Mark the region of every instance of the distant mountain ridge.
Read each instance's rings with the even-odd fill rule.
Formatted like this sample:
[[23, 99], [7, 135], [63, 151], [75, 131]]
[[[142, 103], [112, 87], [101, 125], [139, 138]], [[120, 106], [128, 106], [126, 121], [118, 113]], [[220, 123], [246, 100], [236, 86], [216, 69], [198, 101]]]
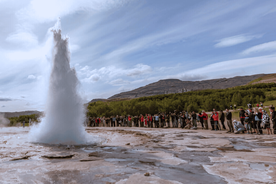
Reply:
[[225, 78], [208, 80], [198, 81], [182, 81], [178, 79], [169, 79], [161, 80], [157, 82], [153, 83], [147, 85], [130, 91], [124, 92], [112, 96], [107, 100], [118, 99], [130, 99], [148, 96], [158, 95], [165, 94], [180, 93], [190, 91], [202, 90], [207, 89], [224, 89], [239, 86], [245, 85], [253, 81], [263, 77], [267, 75], [268, 74], [257, 74], [259, 75], [243, 76], [238, 76], [231, 78]]
[[23, 115], [27, 115], [38, 114], [40, 117], [43, 113], [44, 112], [36, 111], [21, 111], [19, 112], [0, 112], [0, 114], [3, 114], [5, 118], [18, 117]]

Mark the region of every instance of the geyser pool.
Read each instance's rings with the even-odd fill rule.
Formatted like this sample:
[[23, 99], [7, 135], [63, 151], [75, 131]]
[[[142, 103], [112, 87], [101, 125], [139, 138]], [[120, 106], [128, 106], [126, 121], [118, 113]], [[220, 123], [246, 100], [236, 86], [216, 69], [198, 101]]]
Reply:
[[94, 143], [96, 138], [92, 138], [85, 130], [83, 123], [85, 119], [85, 113], [83, 101], [78, 91], [79, 82], [76, 73], [75, 69], [70, 67], [70, 54], [68, 46], [68, 38], [63, 38], [61, 32], [60, 26], [60, 22], [58, 21], [54, 29], [52, 29], [54, 42], [52, 64], [47, 101], [45, 113], [45, 117], [40, 124], [31, 128], [29, 136], [31, 142], [54, 144], [85, 144]]

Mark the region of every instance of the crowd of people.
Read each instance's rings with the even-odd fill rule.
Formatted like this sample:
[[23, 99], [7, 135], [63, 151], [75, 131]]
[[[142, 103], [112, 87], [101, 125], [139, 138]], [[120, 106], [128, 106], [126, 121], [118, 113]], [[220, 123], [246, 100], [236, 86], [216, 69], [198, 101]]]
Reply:
[[[265, 129], [267, 134], [272, 134], [272, 129], [274, 134], [276, 134], [276, 125], [275, 108], [272, 104], [269, 108], [269, 114], [264, 110], [262, 102], [260, 105], [258, 103], [254, 109], [251, 104], [248, 104], [248, 109], [239, 108], [239, 120], [231, 120], [233, 119], [231, 110], [227, 109], [219, 112], [214, 109], [209, 115], [204, 111], [197, 114], [193, 111], [189, 113], [184, 111], [182, 112], [175, 111], [171, 113], [160, 113], [152, 115], [148, 114], [137, 116], [124, 116], [98, 117], [89, 117], [89, 121], [87, 122], [87, 126], [96, 127], [94, 126], [99, 126], [102, 121], [103, 126], [112, 127], [118, 126], [123, 127], [138, 127], [161, 128], [171, 128], [194, 129], [200, 128], [209, 130], [209, 124], [211, 125], [210, 129], [215, 131], [220, 130], [224, 130], [228, 129], [228, 133], [232, 133], [263, 134], [263, 129]], [[236, 109], [236, 105], [234, 105], [234, 109]], [[232, 104], [229, 108], [232, 109]]]

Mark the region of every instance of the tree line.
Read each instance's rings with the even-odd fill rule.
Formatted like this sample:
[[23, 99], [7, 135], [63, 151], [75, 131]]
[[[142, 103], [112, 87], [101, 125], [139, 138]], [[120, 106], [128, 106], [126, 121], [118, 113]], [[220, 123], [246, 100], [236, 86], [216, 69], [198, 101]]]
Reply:
[[31, 115], [23, 115], [16, 117], [12, 117], [8, 118], [10, 121], [10, 125], [13, 126], [17, 124], [18, 123], [23, 123], [21, 122], [25, 121], [25, 123], [29, 123], [29, 119], [31, 119], [32, 122], [39, 122], [39, 115], [37, 114], [33, 114]]
[[266, 92], [271, 91], [276, 91], [276, 83], [262, 83], [260, 84], [241, 86], [225, 89], [213, 89], [194, 91], [187, 92], [174, 94], [167, 94], [151, 96], [147, 97], [143, 97], [135, 99], [118, 101], [109, 101], [103, 102], [101, 101], [90, 103], [87, 108], [87, 116], [92, 117], [108, 117], [118, 115], [126, 115], [155, 114], [162, 112], [169, 113], [175, 110], [180, 111], [186, 111], [190, 112], [193, 111], [198, 112], [202, 110], [210, 111], [214, 108], [218, 110], [229, 108], [230, 105], [237, 105], [237, 107], [246, 107], [248, 103], [255, 104], [261, 102], [270, 101], [276, 99], [276, 97], [272, 95], [267, 95]]

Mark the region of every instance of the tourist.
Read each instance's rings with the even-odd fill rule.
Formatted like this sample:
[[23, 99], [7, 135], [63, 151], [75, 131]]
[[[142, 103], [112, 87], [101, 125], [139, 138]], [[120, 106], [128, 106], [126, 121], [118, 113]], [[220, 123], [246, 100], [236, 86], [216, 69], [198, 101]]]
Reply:
[[114, 116], [112, 116], [112, 122], [111, 126], [114, 127], [116, 127], [116, 117]]
[[117, 114], [115, 118], [116, 119], [116, 123], [115, 126], [119, 127], [120, 125], [120, 118]]
[[203, 111], [202, 117], [203, 115], [203, 120], [205, 129], [208, 130], [208, 116], [203, 109], [202, 113]]
[[191, 119], [192, 118], [188, 117], [186, 123], [186, 127], [185, 125], [184, 129], [191, 129], [192, 128], [192, 124]]
[[237, 107], [235, 103], [234, 106], [235, 111]]
[[140, 127], [143, 127], [144, 121], [144, 117], [141, 113], [140, 115]]
[[172, 122], [173, 129], [174, 128], [176, 128], [177, 124], [176, 119], [176, 115], [174, 110], [174, 113], [171, 114]]
[[245, 112], [242, 107], [239, 113], [240, 120], [243, 125], [244, 125], [245, 113]]
[[110, 127], [111, 122], [110, 124], [110, 118], [108, 117], [104, 119], [106, 120], [105, 121], [106, 127]]
[[252, 134], [253, 127], [254, 121], [253, 123], [254, 119], [253, 117], [254, 117], [253, 113], [255, 112], [252, 112], [252, 105], [250, 104], [247, 106], [249, 107], [247, 111], [249, 117], [249, 121], [248, 124], [250, 125], [251, 133]]
[[256, 123], [257, 133], [257, 134], [261, 135], [259, 134], [262, 134], [261, 122], [262, 122], [262, 114], [257, 107], [256, 109], [255, 107], [255, 118], [254, 118]]
[[184, 110], [181, 116], [182, 121], [181, 124], [181, 128], [183, 129], [186, 125], [186, 119], [185, 112]]
[[234, 123], [234, 127], [236, 131], [235, 134], [238, 134], [242, 132], [242, 134], [245, 130], [244, 125], [242, 123], [235, 120], [232, 122]]
[[254, 111], [250, 110], [249, 113], [250, 111], [251, 124], [252, 122], [251, 126], [252, 132], [256, 133], [257, 134], [258, 134], [257, 125], [257, 121], [255, 120], [256, 114], [255, 115]]
[[165, 124], [165, 115], [166, 114], [162, 113], [161, 118], [161, 127], [164, 128]]
[[165, 117], [165, 121], [167, 129], [168, 128], [170, 128], [170, 118], [169, 114], [166, 114]]
[[138, 116], [134, 116], [133, 118], [134, 124], [135, 127], [139, 127], [138, 122], [138, 118], [139, 120]]
[[220, 119], [223, 129], [226, 130], [225, 124], [224, 123], [225, 119], [225, 115], [223, 111], [221, 109]]
[[271, 113], [271, 119], [273, 127], [273, 133], [276, 134], [276, 116], [275, 107], [271, 107], [270, 109]]
[[210, 121], [212, 129], [210, 130], [215, 130], [214, 125], [214, 121], [213, 117], [215, 112], [213, 110], [212, 113], [210, 117]]
[[150, 128], [153, 128], [153, 119], [152, 115], [150, 115], [149, 120], [150, 124]]
[[174, 110], [175, 116], [176, 128], [178, 128], [179, 120], [178, 122], [179, 118], [179, 115], [177, 110]]
[[22, 124], [24, 129], [25, 127], [25, 120], [24, 119]]
[[131, 122], [132, 119], [130, 115], [128, 115], [127, 118], [128, 127], [132, 127], [132, 120]]
[[200, 112], [198, 116], [199, 117], [202, 128], [203, 130], [204, 128], [204, 122], [203, 118], [204, 118], [202, 113]]
[[99, 126], [99, 125], [101, 121], [102, 120], [98, 117], [97, 116], [96, 122], [96, 126], [100, 127]]
[[106, 121], [105, 116], [101, 118], [101, 120], [103, 123], [103, 127], [106, 127]]
[[[248, 135], [249, 133], [249, 132], [251, 129], [250, 118], [247, 112], [245, 113], [245, 117], [244, 124], [246, 125], [244, 125]], [[252, 134], [252, 131], [251, 132]]]
[[229, 129], [228, 133], [232, 133], [230, 132], [234, 133], [234, 128], [232, 122], [232, 113], [228, 110], [230, 109], [226, 109], [226, 116], [227, 124]]
[[269, 116], [265, 110], [263, 110], [263, 114], [262, 121], [264, 125], [264, 128], [267, 129], [267, 134], [269, 134], [267, 135], [272, 134], [272, 132], [270, 128], [270, 120]]
[[154, 121], [155, 125], [155, 128], [159, 128], [159, 116], [156, 114], [154, 118], [155, 122]]
[[197, 129], [197, 114], [193, 111], [191, 116], [192, 116], [193, 129]]
[[214, 108], [213, 110], [214, 112], [213, 117], [215, 129], [215, 131], [219, 130], [219, 126], [218, 121], [219, 123], [219, 117], [218, 113]]

